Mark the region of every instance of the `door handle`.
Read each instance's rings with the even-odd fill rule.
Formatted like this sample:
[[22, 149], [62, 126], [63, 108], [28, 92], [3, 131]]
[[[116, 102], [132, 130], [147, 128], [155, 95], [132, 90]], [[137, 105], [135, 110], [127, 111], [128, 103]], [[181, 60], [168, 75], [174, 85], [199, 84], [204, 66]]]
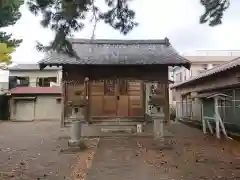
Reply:
[[120, 98], [119, 94], [117, 97], [117, 100], [121, 99]]

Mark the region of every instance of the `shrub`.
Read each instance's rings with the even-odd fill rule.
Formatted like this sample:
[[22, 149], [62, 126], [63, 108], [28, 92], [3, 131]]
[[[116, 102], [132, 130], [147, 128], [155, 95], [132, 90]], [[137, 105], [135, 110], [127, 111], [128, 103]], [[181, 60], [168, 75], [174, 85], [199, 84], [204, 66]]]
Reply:
[[171, 120], [175, 121], [176, 117], [176, 108], [175, 107], [171, 107], [170, 110], [170, 120]]

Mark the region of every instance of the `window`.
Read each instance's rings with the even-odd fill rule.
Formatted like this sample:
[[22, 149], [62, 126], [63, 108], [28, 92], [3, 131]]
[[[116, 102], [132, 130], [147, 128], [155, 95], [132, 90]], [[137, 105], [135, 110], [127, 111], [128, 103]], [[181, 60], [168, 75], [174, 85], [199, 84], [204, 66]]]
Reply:
[[50, 87], [50, 82], [57, 82], [57, 78], [55, 77], [49, 77], [45, 78], [38, 78], [37, 82], [37, 86], [42, 87]]
[[119, 93], [122, 95], [124, 95], [128, 93], [128, 81], [126, 80], [119, 80]]
[[184, 81], [187, 80], [187, 72], [188, 71], [184, 70]]
[[178, 73], [176, 75], [176, 82], [182, 82], [182, 72]]
[[172, 92], [172, 101], [176, 101], [176, 94], [174, 89]]
[[29, 77], [17, 77], [16, 82], [17, 86], [20, 87], [25, 87], [29, 86]]
[[105, 80], [104, 83], [104, 95], [115, 95], [116, 88], [116, 84], [115, 80]]
[[75, 106], [74, 111], [75, 114], [79, 112], [79, 110], [77, 106], [76, 108]]

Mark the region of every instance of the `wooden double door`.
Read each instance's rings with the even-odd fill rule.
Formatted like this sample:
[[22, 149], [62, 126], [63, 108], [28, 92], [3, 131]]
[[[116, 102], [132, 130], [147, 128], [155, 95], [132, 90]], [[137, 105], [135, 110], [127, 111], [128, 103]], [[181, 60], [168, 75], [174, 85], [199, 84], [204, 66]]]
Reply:
[[120, 117], [141, 116], [145, 113], [143, 113], [143, 108], [142, 89], [141, 82], [137, 82], [123, 79], [116, 79], [112, 80], [106, 80], [99, 82], [94, 82], [92, 87], [92, 104], [91, 102], [92, 110], [92, 116], [99, 117], [109, 118]]
[[104, 85], [104, 91], [103, 108], [103, 112], [105, 116], [114, 117], [124, 117], [129, 116], [129, 101], [128, 86], [128, 82], [127, 80], [123, 80], [117, 79], [115, 80], [105, 80]]

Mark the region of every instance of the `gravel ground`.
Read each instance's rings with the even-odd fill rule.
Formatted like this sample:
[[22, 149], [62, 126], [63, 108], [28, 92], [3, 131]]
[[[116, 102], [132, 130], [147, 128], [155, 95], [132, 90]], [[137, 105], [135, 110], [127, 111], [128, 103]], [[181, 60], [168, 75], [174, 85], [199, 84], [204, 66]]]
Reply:
[[240, 179], [240, 147], [239, 142], [231, 140], [217, 140], [216, 137], [210, 136], [205, 136], [202, 132], [197, 129], [178, 123], [173, 123], [166, 128], [175, 135], [170, 139], [168, 139], [171, 143], [171, 148], [167, 149], [160, 149], [154, 145], [154, 142], [152, 138], [138, 138], [137, 140], [141, 151], [140, 153], [144, 160], [153, 170], [156, 176], [160, 178], [163, 176], [169, 177], [166, 179], [185, 180], [193, 180], [197, 179], [204, 180], [208, 179], [211, 180], [215, 179], [228, 180], [236, 180]]
[[[7, 180], [19, 179], [22, 180], [50, 179], [50, 180], [75, 179], [80, 179], [85, 168], [80, 167], [85, 165], [87, 161], [91, 160], [91, 155], [95, 145], [97, 144], [97, 140], [85, 140], [87, 144], [92, 147], [82, 152], [69, 150], [67, 143], [68, 139], [68, 128], [60, 129], [60, 123], [55, 121], [42, 121], [42, 122], [16, 123], [10, 122], [0, 123], [0, 179]], [[78, 159], [83, 159], [83, 162]], [[79, 168], [83, 169], [81, 172]]]
[[[214, 137], [210, 136], [205, 136], [202, 132], [198, 130], [179, 123], [173, 123], [167, 127], [168, 131], [174, 136], [169, 138], [172, 146], [168, 149], [160, 149], [154, 145], [153, 137], [117, 138], [106, 138], [102, 139], [94, 161], [93, 158], [98, 146], [98, 139], [84, 139], [88, 148], [85, 150], [73, 150], [67, 146], [68, 134], [68, 130], [59, 128], [59, 122], [51, 121], [41, 121], [43, 122], [21, 123], [14, 123], [8, 122], [0, 124], [0, 180], [11, 180], [15, 179], [26, 180], [46, 179], [53, 180], [71, 179], [76, 180], [82, 180], [86, 179], [86, 171], [90, 168], [93, 159], [93, 165], [88, 172], [87, 179], [92, 179], [97, 176], [100, 179], [106, 179], [111, 176], [120, 179], [132, 175], [130, 179], [146, 179], [146, 174], [149, 179], [180, 180], [193, 180], [197, 179], [204, 180], [209, 179], [236, 180], [240, 179], [240, 147], [239, 142], [231, 140], [218, 140]], [[116, 172], [122, 175], [115, 176], [113, 173], [114, 167]]]

